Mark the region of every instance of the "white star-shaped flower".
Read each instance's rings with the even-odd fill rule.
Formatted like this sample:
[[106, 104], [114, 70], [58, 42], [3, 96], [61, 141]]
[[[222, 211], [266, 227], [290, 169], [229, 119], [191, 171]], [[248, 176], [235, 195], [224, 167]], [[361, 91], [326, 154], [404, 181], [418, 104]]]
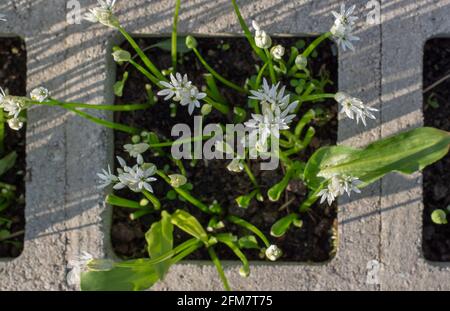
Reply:
[[361, 192], [358, 187], [362, 182], [358, 178], [351, 176], [335, 174], [328, 180], [327, 187], [319, 192], [317, 196], [321, 197], [320, 203], [327, 201], [328, 205], [331, 205], [336, 198], [341, 195], [345, 193], [350, 197], [351, 192], [359, 193]]
[[104, 25], [110, 27], [116, 28], [120, 26], [118, 19], [113, 15], [113, 10], [116, 0], [98, 0], [98, 7], [93, 8], [88, 10], [90, 11], [84, 15], [84, 19], [93, 23], [99, 22]]
[[118, 177], [113, 174], [112, 174], [110, 166], [108, 164], [108, 170], [103, 169], [102, 172], [97, 174], [97, 175], [100, 179], [100, 185], [97, 187], [100, 188], [104, 188], [110, 185], [119, 181]]
[[205, 93], [199, 92], [198, 88], [192, 84], [189, 80], [186, 74], [183, 76], [179, 73], [174, 74], [176, 75], [170, 74], [170, 81], [172, 82], [160, 81], [160, 83], [164, 88], [156, 94], [160, 96], [165, 96], [164, 100], [172, 99], [177, 102], [184, 106], [188, 105], [188, 111], [191, 115], [196, 107], [199, 108], [200, 106], [200, 100], [205, 98], [208, 95]]
[[332, 13], [335, 18], [335, 22], [331, 28], [330, 31], [333, 37], [337, 41], [335, 42], [343, 48], [344, 52], [347, 48], [354, 51], [354, 47], [351, 41], [358, 41], [359, 37], [353, 35], [352, 33], [355, 22], [358, 17], [352, 15], [355, 8], [355, 4], [346, 11], [345, 8], [345, 4], [341, 4], [341, 11], [342, 12], [338, 13], [334, 11]]
[[359, 124], [360, 119], [364, 125], [367, 125], [366, 121], [366, 117], [372, 119], [376, 119], [372, 112], [378, 111], [378, 109], [369, 107], [365, 105], [360, 99], [353, 97], [343, 92], [339, 92], [335, 94], [335, 99], [341, 106], [341, 113], [345, 113], [351, 120], [356, 119], [357, 124]]

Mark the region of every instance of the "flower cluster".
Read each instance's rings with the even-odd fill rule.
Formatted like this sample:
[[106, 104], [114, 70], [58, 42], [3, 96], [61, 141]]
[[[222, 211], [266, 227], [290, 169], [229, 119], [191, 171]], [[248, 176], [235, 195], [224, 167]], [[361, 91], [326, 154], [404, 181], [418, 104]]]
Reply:
[[[0, 86], [0, 108], [4, 110], [8, 118], [7, 122], [10, 128], [14, 130], [19, 130], [23, 127], [24, 123], [24, 118], [20, 116], [21, 112], [26, 109], [29, 105], [26, 98], [22, 97], [12, 96], [7, 95]], [[40, 102], [44, 102], [49, 96], [49, 91], [42, 87], [40, 87], [33, 90], [30, 94], [31, 99]]]
[[11, 96], [6, 95], [3, 89], [0, 87], [0, 108], [3, 109], [9, 118], [7, 122], [10, 128], [14, 130], [20, 130], [23, 126], [23, 122], [19, 116], [20, 112], [26, 107], [23, 101], [18, 98]]
[[100, 179], [100, 183], [99, 188], [104, 188], [112, 184], [114, 185], [112, 189], [119, 190], [127, 187], [134, 192], [142, 192], [145, 190], [153, 193], [153, 189], [150, 183], [156, 180], [156, 178], [152, 177], [156, 172], [157, 169], [155, 165], [151, 163], [145, 163], [141, 154], [147, 150], [149, 146], [146, 144], [138, 144], [134, 145], [125, 145], [124, 148], [131, 156], [137, 158], [137, 163], [131, 167], [128, 166], [123, 158], [117, 157], [120, 166], [117, 170], [117, 176], [112, 173], [109, 165], [107, 172], [104, 168], [101, 173], [96, 174]]
[[335, 18], [335, 22], [331, 28], [330, 31], [334, 39], [337, 41], [338, 45], [341, 45], [344, 51], [348, 48], [354, 51], [354, 47], [351, 41], [356, 41], [360, 39], [352, 34], [355, 22], [358, 17], [352, 15], [355, 9], [355, 5], [351, 6], [346, 12], [345, 8], [345, 4], [342, 3], [340, 13], [333, 11], [332, 13]]
[[362, 182], [358, 178], [351, 176], [335, 174], [328, 180], [327, 187], [319, 192], [317, 195], [321, 197], [320, 203], [327, 201], [330, 206], [334, 200], [339, 196], [345, 194], [346, 192], [349, 197], [352, 191], [357, 193], [361, 192], [358, 187]]
[[298, 105], [298, 101], [290, 102], [290, 95], [284, 95], [285, 90], [284, 86], [279, 89], [280, 83], [270, 86], [269, 85], [265, 78], [263, 81], [263, 88], [257, 91], [252, 90], [250, 91], [252, 95], [248, 98], [259, 100], [261, 104], [262, 114], [252, 114], [252, 119], [246, 122], [245, 125], [251, 129], [250, 136], [250, 144], [256, 137], [255, 147], [258, 151], [265, 150], [268, 138], [271, 137], [279, 138], [279, 131], [289, 129], [289, 125], [295, 117], [294, 111]]
[[335, 100], [342, 106], [341, 113], [345, 113], [351, 120], [356, 119], [357, 124], [359, 124], [360, 119], [366, 127], [366, 117], [372, 119], [377, 119], [372, 113], [378, 111], [378, 109], [369, 107], [365, 105], [360, 99], [353, 97], [343, 92], [339, 92], [335, 94]]
[[180, 104], [184, 106], [188, 105], [188, 111], [191, 115], [196, 107], [199, 108], [200, 104], [199, 100], [203, 99], [208, 95], [205, 93], [199, 92], [198, 88], [194, 85], [189, 80], [186, 74], [183, 77], [179, 72], [174, 75], [170, 73], [170, 82], [160, 81], [160, 83], [164, 88], [157, 93], [160, 96], [165, 96], [164, 100], [168, 100], [173, 98], [174, 101], [180, 102]]
[[115, 4], [116, 0], [98, 0], [98, 7], [89, 10], [89, 12], [85, 14], [84, 19], [93, 23], [99, 22], [104, 25], [110, 27], [116, 28], [120, 26], [118, 19], [114, 16], [113, 12], [113, 8]]

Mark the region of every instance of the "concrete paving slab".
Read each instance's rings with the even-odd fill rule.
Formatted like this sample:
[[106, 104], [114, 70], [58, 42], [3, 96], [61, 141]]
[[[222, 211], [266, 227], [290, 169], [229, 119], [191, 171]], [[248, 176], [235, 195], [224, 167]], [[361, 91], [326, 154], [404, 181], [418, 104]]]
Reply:
[[[18, 259], [0, 263], [0, 290], [46, 289], [57, 290], [77, 289], [67, 283], [67, 263], [85, 250], [99, 257], [113, 257], [109, 239], [111, 210], [102, 203], [104, 196], [96, 187], [96, 172], [112, 161], [112, 133], [62, 111], [41, 108], [30, 111], [28, 130], [27, 162], [32, 178], [27, 184], [25, 252]], [[366, 189], [363, 194], [339, 202], [339, 249], [336, 257], [326, 264], [286, 263], [280, 264], [254, 263], [251, 276], [245, 279], [238, 277], [238, 262], [226, 262], [226, 272], [234, 289], [261, 290], [286, 290], [403, 289], [414, 288], [439, 289], [448, 288], [448, 267], [431, 265], [421, 258], [421, 193], [420, 174], [408, 178], [392, 175]], [[357, 35], [362, 38], [355, 52], [339, 53], [339, 88], [361, 98], [370, 105], [381, 109], [380, 119], [363, 128], [346, 119], [339, 120], [339, 143], [359, 146], [421, 122], [421, 55], [425, 38], [440, 33], [448, 33], [449, 0], [422, 1], [414, 6], [411, 1], [383, 0], [382, 5], [382, 25], [366, 24], [364, 2], [353, 0], [345, 3], [358, 5]], [[112, 42], [118, 39], [117, 33], [102, 26], [86, 23], [71, 25], [66, 22], [67, 9], [61, 0], [21, 0], [0, 4], [0, 11], [8, 15], [9, 23], [0, 25], [0, 34], [18, 34], [26, 38], [28, 54], [28, 89], [44, 83], [58, 98], [95, 103], [109, 103], [113, 100], [111, 88], [115, 74], [109, 53]], [[306, 0], [298, 1], [266, 0], [262, 1], [238, 1], [243, 14], [248, 21], [255, 19], [272, 34], [315, 34], [327, 31], [333, 21], [329, 11], [339, 9], [339, 1]], [[229, 1], [189, 0], [182, 7], [179, 26], [180, 32], [202, 34], [241, 33]], [[117, 13], [126, 28], [136, 35], [151, 35], [170, 34], [173, 1], [118, 0]], [[164, 282], [157, 285], [154, 289], [205, 290], [222, 288], [213, 266], [207, 263], [189, 262], [174, 266]], [[84, 0], [80, 2], [82, 8], [92, 7], [96, 1]]]
[[[423, 49], [426, 41], [434, 36], [450, 36], [450, 1], [418, 1], [384, 0], [382, 7], [382, 105], [382, 137], [407, 129], [423, 125], [422, 105], [423, 105], [422, 85], [423, 69]], [[450, 263], [433, 263], [425, 260], [422, 251], [422, 223], [423, 207], [421, 174], [417, 173], [411, 176], [391, 175], [382, 180], [381, 195], [381, 205], [382, 227], [381, 232], [382, 290], [450, 290]]]

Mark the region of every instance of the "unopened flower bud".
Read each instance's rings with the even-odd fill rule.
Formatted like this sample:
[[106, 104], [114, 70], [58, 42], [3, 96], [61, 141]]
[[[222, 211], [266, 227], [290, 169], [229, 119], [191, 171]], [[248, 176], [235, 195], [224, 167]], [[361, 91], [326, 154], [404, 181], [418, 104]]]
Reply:
[[12, 130], [16, 130], [17, 131], [21, 129], [22, 128], [24, 123], [18, 118], [12, 118], [7, 121], [9, 126]]
[[212, 110], [212, 105], [208, 104], [204, 104], [201, 108], [201, 114], [205, 116], [206, 115], [210, 114]]
[[277, 46], [272, 47], [271, 52], [270, 50], [272, 57], [276, 60], [281, 60], [285, 53], [285, 49], [284, 47], [280, 45], [275, 45]]
[[42, 87], [38, 87], [38, 88], [33, 89], [30, 94], [31, 99], [35, 101], [42, 102], [46, 100], [49, 96], [49, 92], [46, 88]]
[[196, 39], [192, 36], [191, 37], [190, 35], [186, 37], [186, 45], [189, 49], [193, 49], [197, 47], [198, 44]]
[[295, 60], [295, 65], [296, 65], [298, 69], [305, 69], [307, 66], [308, 62], [307, 58], [300, 54], [300, 55], [297, 56]]
[[244, 166], [240, 159], [236, 158], [235, 158], [228, 164], [227, 169], [231, 172], [233, 172], [238, 173], [243, 171], [244, 167]]
[[141, 139], [142, 138], [138, 135], [133, 135], [131, 139], [131, 142], [132, 140], [133, 144], [137, 144], [140, 143]]
[[114, 59], [115, 62], [127, 62], [131, 60], [131, 54], [127, 51], [120, 49], [112, 53], [112, 55]]
[[266, 249], [265, 254], [268, 259], [272, 261], [275, 261], [283, 255], [282, 250], [275, 245], [270, 245], [269, 248]]
[[187, 180], [187, 179], [184, 175], [178, 174], [173, 174], [168, 176], [170, 178], [170, 182], [171, 186], [177, 188], [182, 186], [186, 184]]

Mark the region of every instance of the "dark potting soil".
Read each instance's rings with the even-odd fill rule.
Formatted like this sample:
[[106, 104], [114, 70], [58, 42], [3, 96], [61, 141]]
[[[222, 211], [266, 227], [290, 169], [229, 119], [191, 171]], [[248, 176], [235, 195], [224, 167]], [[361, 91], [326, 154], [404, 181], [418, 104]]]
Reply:
[[[20, 232], [24, 229], [25, 225], [24, 214], [24, 207], [25, 185], [24, 180], [26, 164], [25, 163], [25, 126], [19, 131], [13, 131], [5, 123], [5, 137], [3, 150], [0, 150], [0, 159], [14, 150], [18, 155], [15, 166], [0, 177], [0, 181], [16, 186], [16, 191], [17, 197], [22, 197], [18, 202], [14, 203], [5, 210], [0, 212], [0, 219], [8, 219], [11, 223], [9, 230], [12, 234]], [[26, 96], [26, 53], [24, 41], [19, 38], [0, 38], [0, 86], [8, 93], [13, 95]], [[0, 257], [15, 257], [19, 256], [23, 248], [23, 234], [7, 240], [0, 241]], [[4, 228], [0, 226], [0, 230]]]
[[[425, 169], [423, 173], [424, 208], [423, 223], [423, 249], [425, 258], [434, 261], [450, 261], [450, 224], [440, 225], [434, 224], [431, 220], [431, 213], [437, 209], [445, 209], [450, 206], [450, 156], [448, 153], [444, 158]], [[424, 119], [425, 125], [435, 127], [443, 130], [450, 131], [450, 76], [446, 80], [431, 89], [424, 94]], [[450, 39], [437, 38], [428, 41], [425, 46], [424, 55], [424, 61], [423, 84], [425, 89], [441, 79], [450, 74]], [[450, 216], [447, 216], [448, 221], [450, 222]], [[438, 106], [432, 103], [429, 102], [436, 102]]]
[[[235, 198], [248, 192], [253, 187], [245, 173], [235, 174], [228, 172], [226, 167], [230, 160], [199, 160], [195, 167], [190, 167], [190, 161], [183, 161], [188, 173], [188, 179], [193, 185], [193, 194], [207, 204], [211, 204], [215, 199], [230, 213], [238, 216], [254, 224], [285, 252], [281, 260], [290, 261], [309, 261], [320, 262], [329, 260], [335, 252], [336, 205], [317, 204], [303, 216], [304, 226], [300, 229], [291, 229], [284, 237], [277, 239], [269, 236], [271, 225], [278, 219], [297, 209], [302, 201], [306, 198], [307, 190], [301, 182], [292, 182], [278, 203], [272, 203], [266, 199], [263, 203], [253, 200], [247, 209], [239, 208], [235, 202]], [[247, 77], [256, 73], [255, 64], [259, 61], [244, 38], [198, 38], [198, 47], [200, 52], [211, 66], [225, 77], [239, 85], [243, 85]], [[130, 210], [114, 207], [112, 233], [112, 242], [115, 252], [120, 256], [126, 258], [147, 257], [144, 234], [156, 219], [152, 216], [145, 216], [133, 222], [129, 218]], [[186, 107], [178, 106], [176, 117], [170, 118], [170, 102], [164, 102], [161, 97], [158, 103], [149, 110], [130, 113], [117, 113], [114, 118], [118, 122], [155, 132], [164, 139], [173, 140], [170, 134], [173, 125], [179, 123], [192, 123], [193, 117], [188, 115]], [[323, 109], [323, 119], [312, 122], [317, 132], [309, 148], [299, 155], [299, 159], [305, 160], [320, 146], [335, 144], [337, 137], [337, 106], [333, 100], [328, 100], [321, 103], [305, 103], [300, 112], [305, 112], [313, 106]], [[328, 85], [326, 92], [337, 92], [337, 61], [334, 45], [325, 43], [318, 49], [318, 53], [310, 62], [310, 68], [316, 78], [320, 71], [329, 73], [333, 85]], [[116, 98], [116, 103], [144, 103], [148, 101], [144, 86], [148, 81], [131, 66], [119, 66], [116, 79], [121, 79], [124, 71], [129, 71], [129, 78], [122, 98]], [[203, 76], [206, 71], [192, 52], [182, 55], [177, 71], [186, 74], [199, 87], [205, 84]], [[170, 210], [186, 208], [206, 227], [208, 218], [194, 207], [165, 199], [165, 194], [169, 189], [164, 182], [154, 182], [154, 188], [164, 207]], [[265, 196], [268, 189], [283, 177], [281, 169], [273, 171], [260, 171], [257, 161], [251, 163], [251, 168], [261, 186]], [[147, 50], [147, 54], [159, 69], [169, 68], [171, 64], [170, 53], [156, 48]], [[246, 107], [247, 101], [246, 96], [218, 85], [227, 100], [235, 106]], [[123, 150], [123, 145], [131, 142], [129, 136], [119, 132], [115, 132], [115, 154], [127, 158]], [[274, 38], [274, 43], [289, 47], [300, 39], [305, 39], [307, 44], [314, 38]], [[217, 122], [232, 123], [216, 111], [208, 115], [204, 124]], [[251, 233], [226, 222], [226, 231], [239, 235], [246, 235]], [[221, 259], [237, 259], [226, 247], [219, 247], [217, 250]], [[160, 38], [139, 38], [138, 42], [142, 49], [158, 42]], [[161, 168], [168, 163], [162, 158], [151, 157], [146, 159]], [[207, 252], [200, 250], [190, 256], [189, 259], [209, 259]], [[244, 251], [251, 260], [260, 260], [258, 251]], [[188, 237], [183, 233], [177, 230], [175, 238], [179, 244]], [[130, 197], [129, 191], [122, 191], [119, 195]], [[131, 52], [127, 43], [121, 47]], [[286, 202], [291, 202], [286, 208], [280, 209]]]

